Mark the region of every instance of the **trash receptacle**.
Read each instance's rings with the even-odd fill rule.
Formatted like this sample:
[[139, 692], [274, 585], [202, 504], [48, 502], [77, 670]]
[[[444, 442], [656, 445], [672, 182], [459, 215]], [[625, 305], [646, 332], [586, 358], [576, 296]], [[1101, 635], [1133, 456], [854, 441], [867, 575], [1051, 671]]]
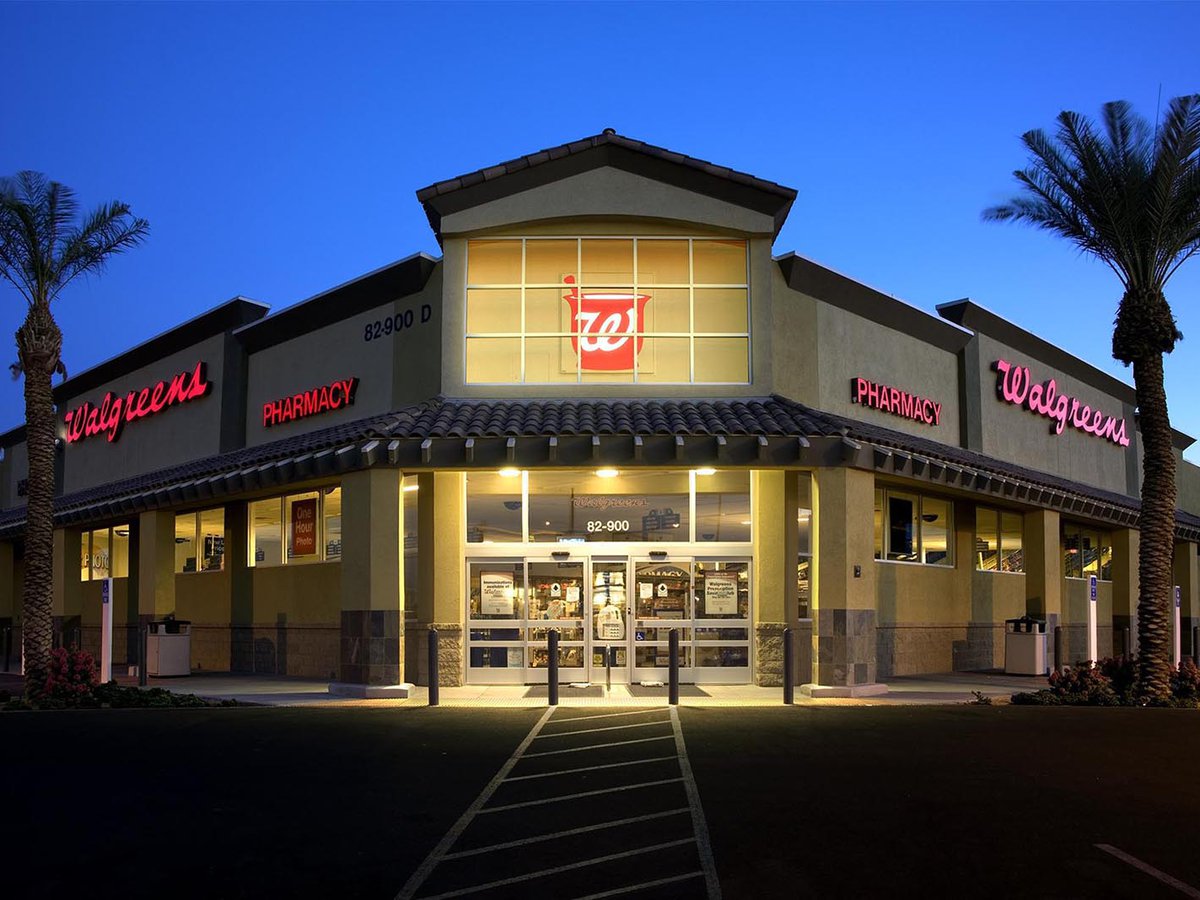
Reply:
[[180, 620], [169, 617], [163, 620], [150, 623], [147, 638], [147, 672], [150, 676], [161, 677], [190, 676], [190, 621]]
[[1046, 675], [1048, 671], [1046, 663], [1046, 625], [1044, 621], [1027, 616], [1006, 620], [1005, 649], [1005, 672], [1009, 674], [1032, 675]]

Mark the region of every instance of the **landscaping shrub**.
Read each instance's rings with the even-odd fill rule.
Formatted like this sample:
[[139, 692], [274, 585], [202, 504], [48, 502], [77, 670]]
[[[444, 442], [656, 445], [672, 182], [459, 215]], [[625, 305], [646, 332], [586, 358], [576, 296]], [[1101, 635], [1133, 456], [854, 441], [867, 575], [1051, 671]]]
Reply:
[[82, 701], [91, 696], [98, 684], [98, 672], [92, 655], [85, 651], [60, 647], [51, 652], [45, 685], [37, 699], [59, 702], [66, 706], [78, 705]]
[[[1031, 692], [1022, 692], [1012, 695], [1011, 702], [1015, 705], [1074, 705], [1099, 706], [1138, 705], [1135, 695], [1136, 671], [1132, 658], [1119, 657], [1102, 659], [1093, 666], [1090, 662], [1082, 662], [1073, 667], [1052, 673], [1049, 677], [1049, 688]], [[1186, 707], [1200, 707], [1200, 670], [1192, 660], [1185, 660], [1171, 673], [1171, 706]]]
[[1172, 672], [1170, 682], [1172, 699], [1181, 705], [1196, 705], [1200, 698], [1200, 669], [1193, 660], [1188, 659], [1181, 662], [1177, 670]]
[[1094, 668], [1086, 662], [1070, 668], [1052, 672], [1049, 678], [1050, 690], [1066, 705], [1111, 706], [1119, 705], [1120, 700], [1113, 688], [1112, 680], [1104, 673], [1101, 667]]

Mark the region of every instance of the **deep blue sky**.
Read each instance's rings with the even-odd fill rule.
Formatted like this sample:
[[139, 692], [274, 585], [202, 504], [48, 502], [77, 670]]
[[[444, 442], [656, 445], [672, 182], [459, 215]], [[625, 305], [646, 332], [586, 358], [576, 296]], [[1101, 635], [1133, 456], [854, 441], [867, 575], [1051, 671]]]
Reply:
[[[1119, 285], [1106, 268], [1047, 235], [1025, 228], [980, 223], [980, 210], [1012, 194], [1011, 171], [1025, 162], [1017, 136], [1031, 127], [1049, 127], [1062, 108], [1096, 114], [1102, 102], [1124, 97], [1152, 118], [1159, 98], [1200, 90], [1200, 4], [602, 4], [246, 4], [0, 4], [8, 87], [0, 120], [0, 174], [31, 167], [76, 188], [85, 206], [120, 197], [153, 224], [149, 244], [115, 261], [103, 277], [70, 287], [58, 304], [68, 370], [75, 374], [236, 294], [283, 307], [415, 251], [439, 252], [413, 191], [427, 184], [612, 127], [624, 134], [793, 186], [800, 193], [775, 252], [796, 251], [923, 308], [967, 296], [1126, 380], [1130, 377], [1108, 352]], [[1167, 290], [1187, 339], [1168, 361], [1168, 389], [1175, 426], [1200, 438], [1200, 258], [1178, 274]], [[20, 386], [0, 382], [0, 430], [22, 421]], [[0, 286], [0, 331], [10, 336], [25, 313], [16, 293]]]

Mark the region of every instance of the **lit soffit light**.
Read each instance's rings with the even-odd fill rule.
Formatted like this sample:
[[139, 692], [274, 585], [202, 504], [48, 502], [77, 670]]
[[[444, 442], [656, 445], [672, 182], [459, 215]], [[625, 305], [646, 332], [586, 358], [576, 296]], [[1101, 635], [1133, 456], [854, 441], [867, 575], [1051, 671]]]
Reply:
[[752, 525], [751, 520], [743, 520], [739, 523], [742, 525]]
[[619, 471], [614, 468], [602, 468], [595, 471], [595, 476], [602, 478], [613, 478], [619, 476]]
[[716, 469], [711, 467], [703, 467], [695, 470], [695, 474], [699, 476], [710, 476], [716, 474]]
[[419, 490], [419, 484], [412, 484], [403, 486], [402, 491], [405, 492], [415, 492]]
[[522, 473], [518, 468], [510, 467], [500, 468], [498, 472], [499, 477], [510, 478], [517, 477]]

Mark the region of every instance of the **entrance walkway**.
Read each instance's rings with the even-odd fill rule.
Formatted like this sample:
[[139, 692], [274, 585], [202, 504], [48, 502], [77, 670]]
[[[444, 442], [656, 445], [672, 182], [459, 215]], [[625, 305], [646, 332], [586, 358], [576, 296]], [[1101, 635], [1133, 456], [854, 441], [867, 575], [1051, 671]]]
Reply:
[[[360, 700], [329, 695], [328, 681], [255, 675], [199, 674], [184, 678], [152, 679], [150, 685], [215, 699], [236, 699], [241, 703], [277, 706], [408, 707], [428, 705], [427, 688], [417, 686], [408, 699]], [[1046, 686], [1045, 679], [992, 673], [949, 673], [887, 678], [888, 694], [860, 699], [812, 699], [795, 692], [796, 706], [846, 706], [958, 704], [974, 701], [976, 692], [1002, 702], [1017, 691], [1030, 691]], [[477, 685], [440, 689], [440, 702], [445, 707], [544, 707], [548, 701], [546, 685]], [[617, 684], [606, 690], [602, 683], [582, 687], [561, 686], [560, 707], [667, 707], [667, 688]], [[764, 688], [751, 685], [685, 685], [680, 686], [680, 705], [711, 707], [782, 706], [782, 688]]]
[[548, 709], [508, 761], [412, 875], [395, 900], [438, 900], [466, 895], [485, 897], [540, 896], [591, 900], [619, 896], [664, 896], [717, 900], [721, 897], [707, 828], [676, 710], [655, 708], [618, 712], [582, 712], [560, 709]]

